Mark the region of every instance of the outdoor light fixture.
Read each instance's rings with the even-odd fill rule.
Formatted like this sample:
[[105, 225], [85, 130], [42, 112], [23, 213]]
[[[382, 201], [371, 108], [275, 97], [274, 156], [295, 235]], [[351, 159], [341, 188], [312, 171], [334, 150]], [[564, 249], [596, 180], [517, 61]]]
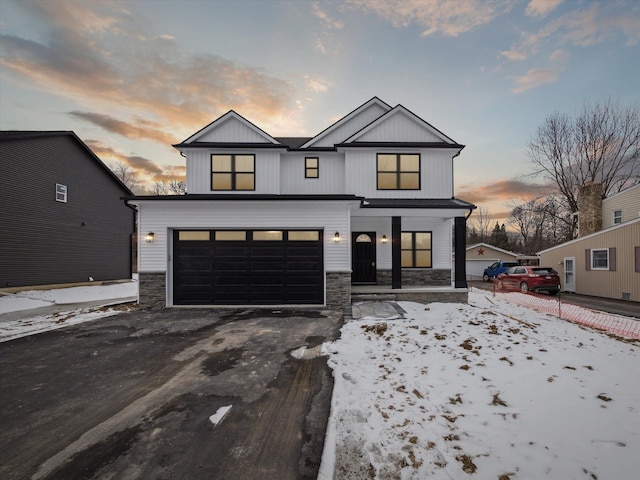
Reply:
[[154, 232], [148, 232], [145, 237], [146, 244], [147, 243], [154, 243], [155, 239], [155, 235]]
[[338, 231], [336, 231], [333, 238], [333, 241], [336, 243], [340, 242], [340, 235]]
[[386, 244], [388, 240], [386, 235], [383, 235], [381, 239], [381, 242], [384, 244]]

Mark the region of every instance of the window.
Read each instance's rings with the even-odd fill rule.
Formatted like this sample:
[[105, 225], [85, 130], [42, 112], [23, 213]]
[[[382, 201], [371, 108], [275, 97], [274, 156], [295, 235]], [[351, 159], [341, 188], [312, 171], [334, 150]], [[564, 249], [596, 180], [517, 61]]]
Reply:
[[253, 231], [253, 241], [283, 241], [283, 231]]
[[605, 270], [609, 269], [609, 249], [591, 249], [591, 268], [594, 270], [600, 269]]
[[230, 155], [223, 155], [213, 154], [211, 158], [212, 175], [211, 178], [211, 191], [240, 191], [255, 190], [255, 156], [250, 154]]
[[210, 241], [210, 231], [179, 231], [178, 236], [179, 241]]
[[288, 231], [288, 240], [293, 241], [319, 241], [319, 231]]
[[622, 210], [615, 210], [613, 213], [613, 224], [621, 224], [622, 222]]
[[215, 231], [215, 241], [246, 241], [246, 231]]
[[428, 268], [432, 267], [432, 249], [431, 232], [401, 232], [401, 266], [404, 268]]
[[305, 178], [319, 178], [319, 159], [316, 157], [305, 157]]
[[67, 203], [67, 186], [65, 185], [60, 184], [56, 184], [55, 197], [56, 201], [60, 202]]
[[377, 154], [377, 190], [420, 190], [420, 154]]

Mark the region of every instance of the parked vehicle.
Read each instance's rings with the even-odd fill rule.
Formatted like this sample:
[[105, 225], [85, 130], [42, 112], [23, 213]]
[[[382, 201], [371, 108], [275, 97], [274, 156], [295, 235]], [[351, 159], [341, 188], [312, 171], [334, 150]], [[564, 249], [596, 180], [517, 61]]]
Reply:
[[496, 278], [500, 274], [505, 272], [511, 267], [519, 265], [517, 262], [511, 262], [499, 261], [494, 263], [485, 269], [483, 273], [483, 280], [486, 282]]
[[543, 291], [547, 292], [551, 295], [556, 295], [560, 289], [560, 278], [557, 272], [553, 268], [547, 267], [515, 266], [508, 269], [506, 272], [499, 275], [496, 280], [498, 289], [503, 290], [518, 290], [525, 294], [530, 291], [539, 292]]

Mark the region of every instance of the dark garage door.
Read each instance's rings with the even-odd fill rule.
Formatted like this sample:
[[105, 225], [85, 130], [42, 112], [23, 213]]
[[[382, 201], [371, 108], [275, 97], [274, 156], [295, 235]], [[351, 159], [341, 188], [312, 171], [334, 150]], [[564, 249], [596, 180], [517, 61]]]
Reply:
[[323, 238], [322, 231], [296, 230], [263, 231], [259, 230], [183, 230], [174, 232], [173, 299], [174, 305], [264, 305], [287, 304], [324, 304]]

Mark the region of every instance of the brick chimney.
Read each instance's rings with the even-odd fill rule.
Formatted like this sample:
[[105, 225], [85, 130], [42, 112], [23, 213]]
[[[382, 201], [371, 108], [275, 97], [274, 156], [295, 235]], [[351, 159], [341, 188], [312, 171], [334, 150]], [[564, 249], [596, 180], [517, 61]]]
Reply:
[[579, 189], [578, 196], [579, 224], [579, 236], [584, 236], [602, 230], [602, 204], [603, 186], [599, 183], [587, 182], [584, 186]]

